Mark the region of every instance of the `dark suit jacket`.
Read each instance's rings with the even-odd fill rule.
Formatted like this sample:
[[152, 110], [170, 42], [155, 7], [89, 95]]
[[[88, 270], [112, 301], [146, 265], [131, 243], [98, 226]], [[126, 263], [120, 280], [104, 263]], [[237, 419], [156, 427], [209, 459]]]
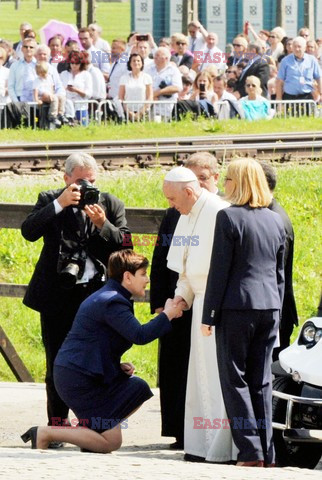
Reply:
[[191, 54], [185, 53], [182, 57], [180, 61], [179, 63], [179, 61], [178, 54], [174, 54], [171, 58], [171, 61], [174, 61], [177, 65], [178, 67], [184, 65], [191, 69], [193, 62], [194, 58]]
[[[23, 301], [29, 307], [43, 313], [60, 313], [68, 301], [69, 291], [61, 288], [57, 268], [62, 228], [78, 229], [77, 221], [72, 207], [68, 207], [56, 215], [53, 201], [59, 197], [63, 189], [40, 192], [36, 205], [23, 223], [21, 229], [22, 234], [25, 239], [33, 242], [43, 237], [44, 244], [40, 256]], [[98, 260], [106, 266], [110, 254], [114, 251], [130, 247], [123, 247], [124, 234], [130, 235], [125, 216], [124, 204], [118, 199], [107, 193], [101, 193], [99, 203], [105, 211], [107, 219], [101, 231], [96, 228], [92, 229], [88, 241], [88, 254], [94, 259]]]
[[236, 85], [236, 89], [240, 94], [241, 98], [247, 95], [245, 88], [246, 80], [248, 76], [254, 75], [260, 79], [262, 91], [261, 95], [267, 98], [267, 83], [269, 79], [269, 67], [267, 62], [260, 58], [253, 63], [245, 72], [246, 66], [238, 80]]
[[233, 205], [218, 212], [216, 222], [214, 241], [211, 261], [206, 290], [202, 323], [212, 325], [219, 321], [221, 310], [254, 310], [281, 309], [284, 291], [284, 244], [285, 238], [284, 227], [280, 216], [266, 208], [251, 208], [247, 205], [243, 206], [237, 206]]
[[120, 367], [121, 356], [134, 344], [142, 345], [148, 343], [171, 330], [171, 323], [166, 315], [162, 313], [149, 322], [143, 325], [133, 316], [133, 304], [130, 298], [132, 294], [117, 281], [110, 279], [106, 285], [86, 299], [81, 305], [73, 323], [72, 328], [66, 338], [55, 360], [55, 364], [80, 371], [87, 372], [91, 375], [102, 377], [105, 384], [110, 385], [120, 376], [124, 375]]
[[278, 213], [281, 217], [283, 222], [286, 236], [285, 241], [284, 269], [285, 283], [285, 290], [282, 311], [282, 326], [287, 324], [291, 327], [294, 325], [298, 325], [298, 319], [292, 281], [293, 258], [294, 250], [294, 233], [291, 221], [283, 207], [273, 198], [272, 202], [268, 208], [274, 212]]

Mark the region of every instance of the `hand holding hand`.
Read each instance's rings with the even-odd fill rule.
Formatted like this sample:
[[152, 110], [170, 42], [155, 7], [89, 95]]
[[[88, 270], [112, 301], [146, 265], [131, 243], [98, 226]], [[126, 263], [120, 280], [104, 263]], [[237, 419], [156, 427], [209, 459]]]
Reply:
[[78, 185], [74, 183], [67, 187], [57, 199], [57, 200], [63, 209], [71, 205], [77, 206], [81, 197], [79, 184]]
[[121, 363], [120, 366], [124, 373], [125, 373], [129, 376], [133, 375], [135, 370], [135, 369], [134, 365], [130, 362], [123, 362], [125, 363]]
[[85, 205], [84, 210], [86, 214], [90, 219], [93, 224], [98, 228], [101, 229], [103, 226], [106, 219], [106, 216], [104, 210], [98, 204], [94, 204], [92, 205]]
[[201, 331], [203, 336], [211, 336], [213, 332], [213, 327], [208, 325], [202, 324], [201, 325]]
[[184, 310], [188, 310], [189, 308], [188, 304], [186, 302], [183, 298], [184, 297], [179, 296], [175, 296], [173, 300], [177, 306], [177, 304], [180, 304], [182, 309]]
[[173, 299], [167, 299], [167, 300], [164, 307], [164, 313], [166, 314], [170, 321], [174, 318], [178, 318], [182, 316], [182, 305], [180, 302], [176, 303]]

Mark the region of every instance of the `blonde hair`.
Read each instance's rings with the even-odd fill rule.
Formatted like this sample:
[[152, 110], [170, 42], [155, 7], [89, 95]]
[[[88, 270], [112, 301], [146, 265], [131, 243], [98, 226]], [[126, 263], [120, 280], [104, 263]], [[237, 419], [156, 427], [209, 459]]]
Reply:
[[284, 29], [281, 27], [277, 26], [271, 30], [271, 33], [274, 33], [279, 40], [280, 42], [285, 36], [286, 38], [286, 33]]
[[272, 197], [263, 169], [260, 164], [256, 160], [249, 158], [241, 158], [233, 161], [229, 164], [226, 176], [233, 182], [233, 185], [230, 193], [225, 198], [234, 205], [242, 205], [249, 204], [250, 207], [255, 208], [266, 207], [271, 203]]
[[39, 61], [41, 62], [37, 62], [36, 67], [35, 65], [36, 72], [38, 75], [44, 73], [48, 73], [49, 66], [47, 62], [43, 61]]
[[197, 74], [194, 81], [193, 86], [196, 90], [199, 90], [198, 82], [200, 78], [204, 78], [208, 81], [207, 90], [212, 90], [213, 88], [213, 80], [209, 71], [203, 70]]
[[2, 47], [0, 47], [0, 55], [2, 55], [3, 59], [3, 63], [5, 63], [7, 59], [7, 51]]
[[260, 83], [260, 79], [257, 77], [253, 75], [249, 76], [246, 79], [245, 85], [247, 86], [247, 83], [250, 82], [256, 85], [256, 94], [261, 95], [262, 91], [261, 85]]

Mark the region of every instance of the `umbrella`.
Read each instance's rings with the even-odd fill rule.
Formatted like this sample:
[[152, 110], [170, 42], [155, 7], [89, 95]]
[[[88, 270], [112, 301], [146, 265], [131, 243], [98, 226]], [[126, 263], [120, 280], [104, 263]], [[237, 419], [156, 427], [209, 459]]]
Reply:
[[78, 31], [76, 26], [60, 21], [55, 20], [51, 19], [42, 27], [41, 27], [39, 31], [42, 44], [43, 43], [48, 44], [49, 39], [58, 34], [63, 35], [63, 46], [67, 41], [71, 39], [77, 41], [81, 49], [83, 49], [79, 41], [78, 36]]

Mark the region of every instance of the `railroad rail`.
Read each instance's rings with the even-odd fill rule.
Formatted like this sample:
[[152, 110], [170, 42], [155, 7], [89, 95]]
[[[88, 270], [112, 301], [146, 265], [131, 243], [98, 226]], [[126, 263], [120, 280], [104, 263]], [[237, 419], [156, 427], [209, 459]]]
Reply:
[[37, 172], [50, 169], [62, 169], [65, 160], [71, 153], [82, 150], [94, 155], [99, 165], [106, 170], [118, 169], [125, 166], [142, 168], [156, 166], [169, 166], [182, 163], [190, 154], [199, 151], [208, 151], [215, 154], [220, 162], [230, 158], [235, 155], [245, 155], [264, 160], [270, 158], [281, 161], [298, 160], [305, 159], [314, 160], [322, 158], [322, 132], [301, 132], [289, 134], [241, 135], [229, 136], [212, 136], [177, 138], [172, 138], [114, 141], [110, 141], [51, 143], [41, 143], [1, 144], [0, 149], [0, 171], [11, 171], [18, 173]]

